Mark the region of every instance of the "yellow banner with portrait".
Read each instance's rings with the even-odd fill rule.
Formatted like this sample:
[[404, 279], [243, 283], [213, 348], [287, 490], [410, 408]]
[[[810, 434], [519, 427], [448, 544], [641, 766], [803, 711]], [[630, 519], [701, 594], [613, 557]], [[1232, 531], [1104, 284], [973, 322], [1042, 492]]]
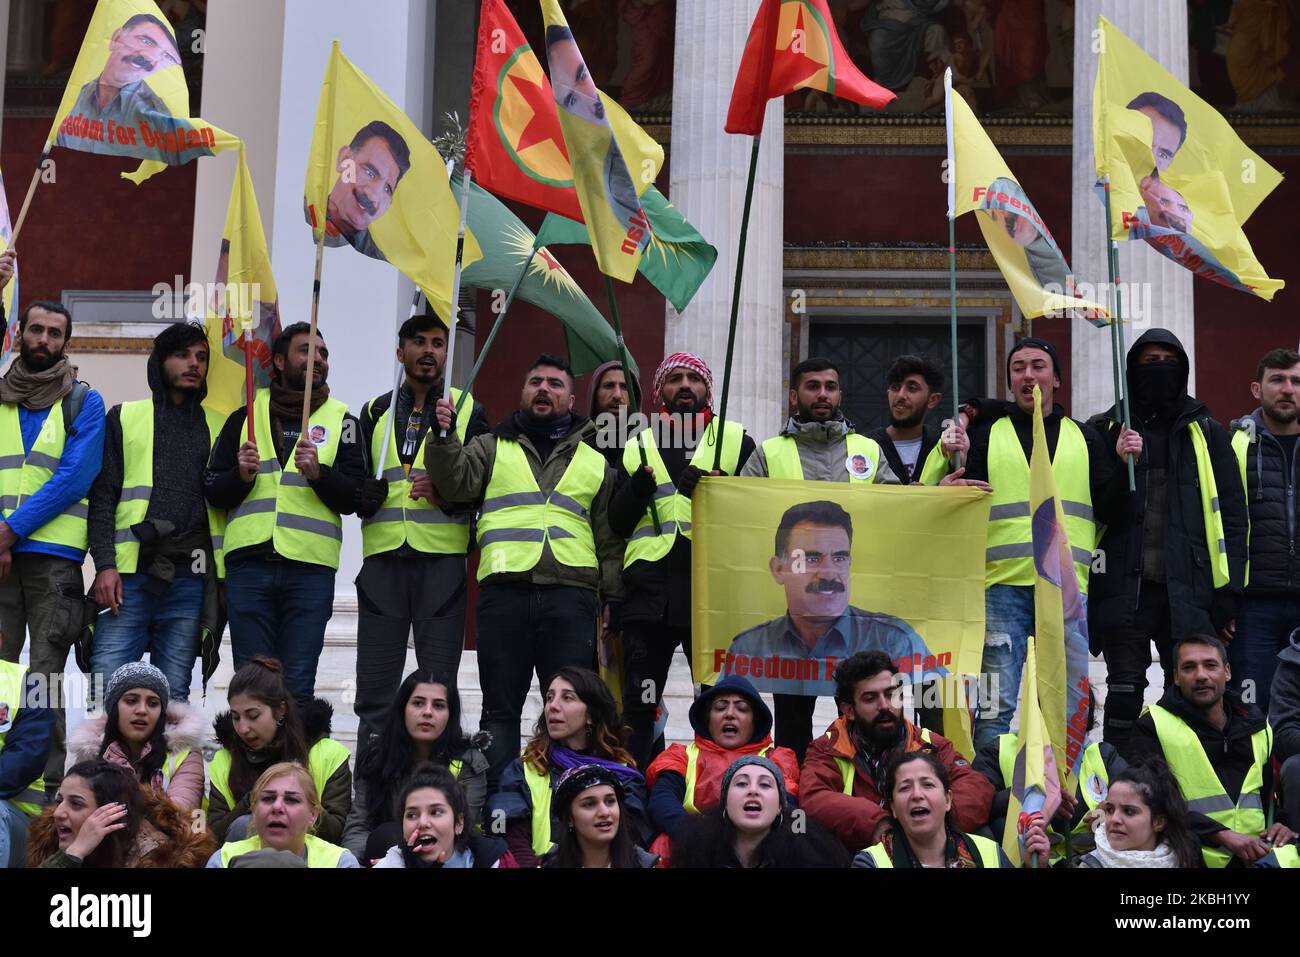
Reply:
[[696, 682], [711, 683], [728, 674], [745, 676], [762, 692], [829, 696], [834, 690], [834, 671], [845, 658], [859, 651], [878, 650], [888, 655], [911, 683], [979, 673], [984, 641], [985, 546], [990, 496], [973, 488], [870, 485], [854, 483], [781, 481], [755, 478], [705, 477], [692, 498], [692, 665]]

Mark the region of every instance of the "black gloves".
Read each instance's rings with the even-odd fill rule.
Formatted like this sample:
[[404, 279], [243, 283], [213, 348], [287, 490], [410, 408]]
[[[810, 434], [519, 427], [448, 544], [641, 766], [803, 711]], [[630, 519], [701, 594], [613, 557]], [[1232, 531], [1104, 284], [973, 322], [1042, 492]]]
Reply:
[[644, 467], [637, 469], [630, 478], [632, 492], [639, 499], [650, 499], [654, 494], [656, 490], [655, 476]]
[[677, 489], [679, 493], [689, 498], [693, 496], [693, 493], [700, 479], [705, 473], [693, 465], [688, 465], [681, 473], [676, 483]]
[[381, 508], [388, 495], [388, 483], [386, 479], [377, 479], [368, 477], [362, 481], [358, 493], [358, 503], [357, 514], [363, 518], [371, 517]]
[[1237, 595], [1227, 588], [1219, 588], [1214, 591], [1211, 610], [1211, 621], [1216, 631], [1220, 630], [1235, 619], [1237, 615]]

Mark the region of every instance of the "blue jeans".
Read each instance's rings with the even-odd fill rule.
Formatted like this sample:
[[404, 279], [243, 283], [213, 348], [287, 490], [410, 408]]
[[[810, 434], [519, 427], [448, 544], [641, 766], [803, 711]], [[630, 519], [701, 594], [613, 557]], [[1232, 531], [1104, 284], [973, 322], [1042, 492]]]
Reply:
[[140, 661], [147, 649], [152, 664], [163, 672], [167, 679], [172, 700], [187, 702], [195, 659], [198, 653], [203, 595], [203, 578], [193, 575], [178, 575], [161, 595], [152, 594], [144, 587], [149, 579], [143, 574], [121, 575], [123, 598], [119, 613], [115, 616], [110, 609], [101, 611], [97, 618], [92, 653], [92, 671], [102, 676], [105, 688], [108, 679], [116, 669], [125, 664]]
[[313, 699], [316, 673], [323, 646], [325, 628], [331, 616], [334, 596], [335, 570], [325, 566], [279, 559], [254, 558], [228, 563], [226, 589], [234, 668], [238, 668], [258, 655], [278, 658], [283, 666], [283, 676], [289, 692], [300, 702]]
[[[1272, 682], [1278, 665], [1277, 654], [1287, 647], [1291, 633], [1300, 627], [1300, 600], [1289, 598], [1267, 598], [1247, 597], [1238, 616], [1235, 640], [1229, 645], [1229, 661], [1233, 677], [1232, 686], [1241, 692], [1248, 702], [1253, 701], [1267, 716]], [[1247, 681], [1252, 685], [1244, 686]]]
[[29, 816], [7, 800], [0, 799], [0, 868], [23, 868], [27, 828], [30, 820]]

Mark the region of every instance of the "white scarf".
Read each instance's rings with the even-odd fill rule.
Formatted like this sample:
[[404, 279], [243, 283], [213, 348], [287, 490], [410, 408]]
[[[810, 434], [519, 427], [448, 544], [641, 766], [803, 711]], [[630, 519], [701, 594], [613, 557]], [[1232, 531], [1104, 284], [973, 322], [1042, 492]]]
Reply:
[[1095, 842], [1094, 853], [1104, 868], [1175, 868], [1179, 866], [1175, 852], [1167, 843], [1160, 842], [1155, 849], [1150, 851], [1132, 850], [1115, 850], [1109, 845], [1105, 832], [1104, 823], [1099, 820], [1099, 826], [1094, 830]]

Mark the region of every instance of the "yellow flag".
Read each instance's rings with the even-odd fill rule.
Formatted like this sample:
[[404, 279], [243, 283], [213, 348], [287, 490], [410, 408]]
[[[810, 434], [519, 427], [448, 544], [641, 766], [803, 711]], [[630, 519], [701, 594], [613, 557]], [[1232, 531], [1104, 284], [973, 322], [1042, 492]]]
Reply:
[[[210, 354], [205, 406], [224, 415], [245, 404], [246, 361], [251, 365], [254, 388], [269, 386], [272, 344], [281, 331], [277, 290], [255, 192], [246, 162], [245, 151], [241, 148], [228, 208], [214, 281], [207, 301], [205, 322]], [[246, 349], [252, 350], [246, 360]]]
[[1055, 238], [961, 95], [952, 93], [950, 69], [945, 76], [949, 150], [949, 215], [954, 217], [973, 211], [990, 250], [1023, 314], [1031, 319], [1043, 316], [1064, 317], [1076, 310], [1095, 325], [1106, 325], [1107, 310], [1080, 293], [1092, 294], [1089, 288], [1079, 289]]
[[594, 85], [576, 43], [556, 0], [542, 0], [550, 79], [579, 202], [598, 265], [603, 273], [629, 283], [634, 279], [642, 257], [651, 240], [651, 228], [640, 203], [640, 196], [652, 185], [663, 162], [663, 150]]
[[1144, 239], [1159, 252], [1198, 275], [1269, 300], [1285, 283], [1269, 277], [1255, 257], [1242, 228], [1263, 199], [1282, 181], [1282, 175], [1243, 143], [1223, 116], [1184, 86], [1104, 17], [1100, 19], [1101, 52], [1093, 97], [1095, 166], [1099, 181], [1108, 177], [1113, 239]]
[[1034, 636], [1029, 636], [1027, 644], [1027, 653], [1021, 684], [1016, 752], [1012, 780], [1008, 782], [1009, 796], [1002, 843], [1003, 850], [1015, 866], [1021, 866], [1024, 837], [1027, 827], [1034, 819], [1043, 816], [1049, 787], [1045, 751], [1048, 741], [1044, 728], [1037, 693], [1037, 668]]
[[[2, 295], [4, 314], [7, 321], [3, 334], [3, 347], [0, 347], [0, 366], [9, 359], [15, 340], [18, 323], [14, 311], [15, 305], [21, 301], [18, 295], [19, 271], [15, 260], [14, 271], [10, 280], [4, 287]], [[12, 231], [7, 199], [2, 175], [0, 175], [0, 253], [8, 248]]]
[[133, 157], [145, 160], [135, 172], [121, 175], [138, 184], [168, 166], [180, 165], [239, 145], [239, 138], [189, 114], [189, 95], [174, 32], [153, 0], [99, 0], [47, 139], [47, 149], [54, 145], [96, 154]]
[[[305, 183], [305, 213], [317, 240], [323, 229], [326, 246], [349, 245], [365, 255], [391, 263], [420, 287], [440, 317], [447, 321], [451, 315], [451, 295], [459, 222], [459, 205], [450, 188], [445, 162], [423, 133], [378, 87], [343, 55], [335, 40], [321, 91]], [[466, 267], [482, 258], [478, 242], [467, 228], [461, 266]]]

